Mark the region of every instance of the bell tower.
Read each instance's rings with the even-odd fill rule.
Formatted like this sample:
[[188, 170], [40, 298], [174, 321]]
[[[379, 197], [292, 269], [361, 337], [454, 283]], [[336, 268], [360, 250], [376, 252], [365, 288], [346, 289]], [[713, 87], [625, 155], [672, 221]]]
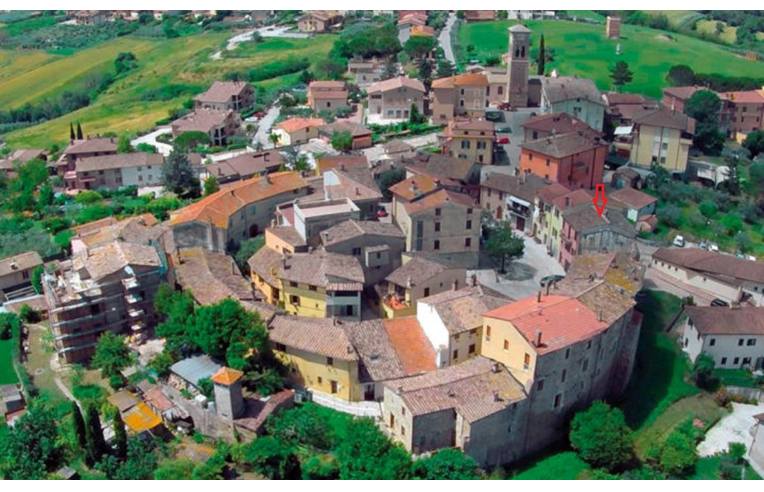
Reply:
[[508, 28], [509, 34], [509, 51], [507, 61], [507, 100], [512, 108], [520, 108], [527, 107], [528, 101], [529, 46], [531, 30], [519, 23]]

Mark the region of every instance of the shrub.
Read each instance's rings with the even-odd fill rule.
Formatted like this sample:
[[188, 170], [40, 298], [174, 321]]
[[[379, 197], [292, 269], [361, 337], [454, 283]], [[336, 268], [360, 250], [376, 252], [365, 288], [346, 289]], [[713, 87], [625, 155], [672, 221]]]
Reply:
[[570, 441], [572, 446], [584, 461], [595, 467], [601, 467], [611, 471], [621, 468], [627, 464], [633, 457], [633, 448], [631, 431], [625, 423], [624, 415], [620, 409], [614, 408], [601, 401], [596, 401], [588, 409], [577, 413], [571, 422]]
[[692, 376], [697, 386], [706, 390], [713, 390], [718, 386], [719, 382], [718, 378], [714, 374], [714, 370], [715, 364], [713, 358], [705, 354], [701, 354], [696, 359], [692, 369]]

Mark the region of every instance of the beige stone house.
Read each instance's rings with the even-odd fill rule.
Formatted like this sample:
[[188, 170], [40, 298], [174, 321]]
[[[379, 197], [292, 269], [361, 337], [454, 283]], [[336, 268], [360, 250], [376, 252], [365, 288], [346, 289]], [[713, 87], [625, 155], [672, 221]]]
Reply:
[[64, 173], [64, 182], [67, 190], [112, 189], [117, 189], [121, 187], [134, 186], [139, 187], [158, 186], [162, 184], [162, 166], [165, 158], [160, 154], [140, 152], [131, 152], [80, 158], [75, 163], [75, 170]]
[[686, 318], [682, 327], [682, 347], [693, 363], [702, 353], [712, 358], [716, 367], [724, 369], [736, 369], [761, 370], [764, 366], [764, 308], [747, 306], [720, 307], [712, 306], [685, 306]]
[[194, 97], [195, 109], [210, 109], [220, 111], [224, 111], [228, 110], [239, 111], [248, 108], [253, 105], [254, 97], [254, 93], [252, 87], [248, 82], [238, 81], [215, 81], [207, 91]]
[[177, 137], [186, 132], [199, 132], [207, 134], [210, 141], [210, 145], [217, 146], [224, 146], [228, 144], [231, 137], [237, 135], [240, 131], [241, 122], [237, 113], [231, 110], [220, 111], [209, 109], [198, 109], [171, 122], [172, 136]]
[[493, 157], [495, 134], [495, 126], [493, 122], [481, 119], [463, 118], [455, 118], [449, 122], [440, 139], [440, 143], [445, 154], [459, 159], [482, 164], [493, 164]]
[[323, 33], [338, 29], [342, 26], [343, 16], [339, 11], [333, 10], [313, 10], [307, 12], [299, 18], [297, 23], [299, 31], [305, 33]]
[[319, 112], [323, 110], [335, 111], [339, 109], [345, 109], [349, 108], [348, 101], [348, 91], [345, 82], [341, 81], [314, 81], [309, 84], [308, 90], [307, 101], [308, 106], [315, 112]]
[[626, 145], [630, 146], [630, 161], [639, 166], [648, 168], [653, 164], [659, 165], [671, 173], [682, 174], [686, 171], [689, 150], [692, 145], [692, 136], [695, 130], [695, 120], [679, 112], [669, 110], [664, 108], [658, 109], [649, 109], [636, 114], [633, 121], [634, 125], [631, 133], [622, 144], [622, 139], [617, 139], [615, 143], [616, 148]]
[[371, 122], [400, 121], [409, 119], [412, 107], [416, 107], [419, 114], [424, 114], [424, 106], [425, 88], [421, 81], [402, 76], [391, 79], [383, 80], [372, 84], [367, 88], [368, 100], [368, 117]]
[[444, 124], [456, 116], [482, 117], [489, 104], [489, 99], [487, 94], [489, 85], [488, 79], [484, 73], [466, 73], [434, 80], [431, 86], [431, 102], [432, 122]]
[[29, 251], [0, 260], [0, 301], [4, 302], [9, 296], [13, 297], [13, 292], [20, 291], [29, 293], [29, 289], [33, 270], [42, 265], [43, 263], [42, 259], [37, 251]]

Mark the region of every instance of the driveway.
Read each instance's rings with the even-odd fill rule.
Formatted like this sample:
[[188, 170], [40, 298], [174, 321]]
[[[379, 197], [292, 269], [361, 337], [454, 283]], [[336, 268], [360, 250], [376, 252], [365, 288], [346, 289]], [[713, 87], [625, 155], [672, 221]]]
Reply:
[[252, 141], [253, 146], [257, 146], [258, 143], [261, 144], [263, 149], [273, 148], [274, 146], [268, 137], [269, 137], [270, 131], [280, 113], [280, 106], [275, 105], [268, 109], [268, 110], [264, 116], [257, 122], [258, 128], [256, 133]]
[[[732, 403], [732, 413], [724, 417], [713, 427], [708, 431], [703, 441], [698, 445], [697, 449], [700, 456], [710, 456], [727, 450], [731, 442], [743, 442], [748, 450], [752, 442], [752, 437], [750, 431], [755, 423], [753, 416], [764, 412], [764, 402], [757, 405], [752, 405], [736, 403]], [[759, 469], [758, 472], [762, 473], [764, 470]]]
[[497, 270], [489, 269], [483, 269], [472, 272], [476, 274], [480, 283], [513, 299], [518, 299], [535, 295], [541, 288], [539, 283], [542, 278], [549, 275], [565, 275], [564, 269], [556, 260], [547, 254], [545, 246], [537, 243], [531, 238], [523, 234], [525, 248], [523, 257], [512, 262], [507, 268], [507, 274], [499, 274]]
[[416, 136], [402, 139], [402, 141], [410, 145], [415, 148], [419, 148], [426, 147], [432, 145], [437, 144], [438, 138], [439, 133], [431, 133], [429, 134]]
[[450, 62], [455, 65], [456, 63], [452, 48], [451, 33], [453, 27], [457, 19], [456, 13], [452, 12], [449, 15], [445, 25], [438, 37], [438, 42], [444, 53], [445, 58]]
[[172, 133], [171, 127], [160, 127], [155, 130], [147, 134], [131, 140], [131, 145], [134, 147], [141, 143], [146, 143], [152, 145], [157, 148], [158, 153], [168, 157], [172, 149], [171, 145], [166, 143], [160, 142], [156, 140], [159, 135]]

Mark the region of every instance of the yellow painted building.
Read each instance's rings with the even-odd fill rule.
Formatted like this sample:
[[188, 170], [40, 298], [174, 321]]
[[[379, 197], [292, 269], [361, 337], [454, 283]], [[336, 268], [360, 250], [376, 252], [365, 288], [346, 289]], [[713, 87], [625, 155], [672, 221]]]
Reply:
[[649, 167], [654, 163], [659, 165], [671, 173], [684, 173], [687, 165], [689, 150], [692, 144], [692, 136], [695, 124], [694, 120], [681, 113], [662, 108], [655, 110], [650, 110], [640, 115], [635, 116], [630, 155], [630, 160], [637, 165], [644, 167]]
[[275, 355], [290, 368], [290, 377], [295, 384], [304, 388], [324, 393], [349, 401], [359, 401], [363, 399], [358, 372], [358, 356], [342, 326], [329, 319], [319, 319], [296, 316], [279, 316], [273, 318], [269, 334]]
[[282, 280], [279, 299], [288, 314], [300, 316], [323, 318], [326, 314], [326, 289], [308, 284]]
[[511, 322], [485, 315], [484, 319], [482, 343], [480, 349], [483, 356], [500, 362], [506, 366], [517, 380], [527, 388], [533, 383], [537, 354], [534, 348]]

